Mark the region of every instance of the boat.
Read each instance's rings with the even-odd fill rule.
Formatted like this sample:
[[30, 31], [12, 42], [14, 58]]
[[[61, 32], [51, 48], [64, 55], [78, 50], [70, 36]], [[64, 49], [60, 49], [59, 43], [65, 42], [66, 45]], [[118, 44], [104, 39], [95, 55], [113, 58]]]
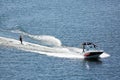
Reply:
[[82, 47], [83, 51], [82, 52], [84, 56], [85, 59], [99, 59], [101, 54], [103, 53], [103, 50], [100, 50], [96, 49], [96, 45], [90, 42], [84, 42], [83, 44], [82, 42]]

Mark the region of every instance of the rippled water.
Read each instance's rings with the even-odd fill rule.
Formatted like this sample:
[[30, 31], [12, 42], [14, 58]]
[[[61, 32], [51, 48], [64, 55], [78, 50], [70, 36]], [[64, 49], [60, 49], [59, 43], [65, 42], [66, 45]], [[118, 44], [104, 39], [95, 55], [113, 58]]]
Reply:
[[[0, 45], [0, 80], [119, 80], [120, 78], [120, 64], [119, 60], [120, 56], [119, 52], [120, 44], [120, 22], [120, 1], [118, 0], [82, 0], [27, 0], [0, 0], [0, 36], [18, 39], [18, 38], [20, 34], [18, 33], [14, 33], [11, 31], [21, 31], [31, 35], [39, 36], [46, 35], [52, 36], [57, 38], [62, 42], [62, 46], [76, 47], [80, 47], [80, 44], [83, 42], [88, 41], [96, 43], [100, 48], [111, 55], [110, 57], [105, 59], [101, 59], [98, 61], [89, 61], [77, 59], [70, 59], [54, 57], [19, 50], [8, 46], [4, 46]], [[29, 36], [24, 35], [24, 40], [30, 42], [40, 44], [40, 42], [30, 38]]]

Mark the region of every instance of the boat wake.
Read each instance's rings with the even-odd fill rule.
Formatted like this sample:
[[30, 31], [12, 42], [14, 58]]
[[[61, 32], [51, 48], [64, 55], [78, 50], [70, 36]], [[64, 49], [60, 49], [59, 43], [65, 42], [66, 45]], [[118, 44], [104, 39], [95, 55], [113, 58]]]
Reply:
[[32, 35], [19, 30], [13, 30], [10, 32], [17, 33], [18, 33], [29, 37], [40, 42], [42, 45], [54, 47], [54, 46], [59, 47], [62, 45], [61, 41], [53, 36], [45, 35]]
[[[82, 54], [82, 49], [73, 47], [64, 47], [59, 44], [59, 46], [50, 47], [37, 44], [24, 41], [22, 46], [22, 44], [21, 44], [19, 40], [17, 40], [9, 38], [4, 37], [0, 37], [0, 45], [11, 47], [16, 48], [20, 50], [32, 52], [46, 55], [51, 56], [65, 58], [69, 58], [80, 59], [84, 59], [84, 56]], [[101, 56], [101, 58], [105, 58], [110, 56], [106, 53], [103, 53]], [[48, 35], [47, 37], [49, 38]], [[55, 40], [57, 41], [56, 38]], [[54, 39], [53, 37], [52, 39]]]

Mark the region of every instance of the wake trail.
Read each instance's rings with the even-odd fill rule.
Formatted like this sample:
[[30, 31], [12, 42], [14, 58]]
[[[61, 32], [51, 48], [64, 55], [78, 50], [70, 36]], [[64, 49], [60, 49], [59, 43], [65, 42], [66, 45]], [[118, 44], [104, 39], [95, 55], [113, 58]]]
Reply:
[[10, 32], [17, 33], [18, 33], [29, 37], [35, 40], [40, 41], [40, 43], [44, 44], [42, 45], [51, 46], [55, 46], [59, 47], [62, 46], [62, 45], [61, 41], [53, 36], [45, 35], [32, 35], [22, 31], [18, 30], [13, 30]]
[[[49, 47], [41, 45], [28, 42], [24, 41], [23, 40], [23, 45], [21, 44], [19, 40], [17, 40], [9, 38], [4, 37], [0, 37], [0, 45], [11, 47], [16, 48], [20, 50], [32, 52], [46, 55], [51, 56], [63, 58], [70, 58], [74, 59], [72, 58], [77, 59], [84, 59], [84, 57], [82, 53], [82, 49], [73, 47], [62, 47], [64, 46], [56, 47]], [[106, 53], [104, 53], [99, 57], [104, 58], [111, 56], [110, 55]]]
[[45, 55], [57, 57], [66, 58], [78, 58], [80, 59], [85, 58], [83, 56], [75, 52], [74, 52], [67, 48], [63, 47], [49, 47], [36, 44], [27, 42], [24, 41], [22, 46], [19, 41], [14, 39], [7, 38], [3, 37], [0, 37], [0, 42], [1, 40], [0, 45], [2, 45], [12, 47], [17, 48], [17, 49], [26, 51], [33, 52], [41, 54], [45, 54]]

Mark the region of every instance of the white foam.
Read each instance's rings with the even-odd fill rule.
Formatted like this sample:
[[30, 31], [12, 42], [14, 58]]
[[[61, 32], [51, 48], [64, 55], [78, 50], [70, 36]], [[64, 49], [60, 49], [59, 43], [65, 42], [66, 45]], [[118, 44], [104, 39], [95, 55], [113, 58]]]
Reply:
[[61, 46], [62, 45], [60, 40], [52, 36], [44, 35], [38, 36], [40, 35], [29, 35], [29, 37], [33, 38], [33, 39], [41, 41], [43, 44], [53, 46]]
[[0, 37], [0, 45], [11, 46], [9, 47], [14, 47], [21, 50], [33, 52], [43, 54], [50, 56], [58, 57], [67, 58], [80, 58], [78, 59], [85, 58], [83, 56], [68, 49], [69, 48], [61, 47], [49, 47], [36, 44], [27, 42], [24, 41], [22, 46], [22, 44], [19, 44], [21, 43], [17, 40], [3, 37]]
[[28, 36], [33, 39], [36, 40], [40, 41], [43, 45], [54, 46], [61, 46], [62, 45], [61, 41], [53, 36], [45, 35], [33, 35], [23, 32], [19, 30], [14, 30], [10, 32], [16, 33], [20, 33], [20, 34]]
[[100, 58], [105, 58], [110, 57], [110, 55], [104, 52], [104, 53], [100, 55]]
[[[82, 53], [82, 49], [73, 47], [61, 47], [63, 46], [59, 47], [49, 47], [45, 46], [32, 43], [28, 42], [25, 42], [24, 40], [23, 45], [20, 43], [20, 41], [14, 39], [2, 37], [0, 37], [0, 45], [3, 45], [16, 48], [20, 50], [29, 51], [29, 52], [33, 52], [41, 54], [45, 54], [45, 55], [57, 57], [66, 58], [71, 58], [80, 59], [84, 59], [84, 57]], [[110, 55], [106, 53], [102, 53], [104, 54], [100, 55], [101, 58], [105, 58], [110, 56]]]

